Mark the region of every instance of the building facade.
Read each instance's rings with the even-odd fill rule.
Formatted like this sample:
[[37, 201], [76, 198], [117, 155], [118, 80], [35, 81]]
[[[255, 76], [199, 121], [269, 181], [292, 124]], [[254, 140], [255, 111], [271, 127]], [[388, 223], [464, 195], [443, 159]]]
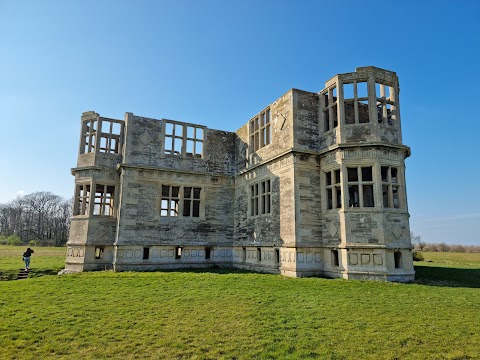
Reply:
[[74, 213], [67, 248], [66, 271], [85, 271], [106, 269], [146, 271], [177, 268], [227, 267], [282, 274], [291, 277], [318, 276], [407, 282], [414, 279], [405, 180], [405, 158], [410, 155], [410, 149], [402, 143], [398, 77], [393, 72], [373, 67], [362, 67], [351, 73], [339, 74], [327, 81], [324, 89], [317, 93], [292, 89], [258, 113], [236, 132], [213, 130], [201, 125], [165, 119], [152, 119], [126, 113], [124, 120], [105, 118], [94, 112], [82, 114], [78, 164], [71, 172], [75, 177]]

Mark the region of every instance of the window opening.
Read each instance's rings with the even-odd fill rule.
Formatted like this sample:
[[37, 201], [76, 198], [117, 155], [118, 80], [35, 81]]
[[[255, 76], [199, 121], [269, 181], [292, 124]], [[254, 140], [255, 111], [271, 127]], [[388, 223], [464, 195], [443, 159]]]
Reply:
[[101, 126], [100, 139], [100, 143], [99, 152], [104, 153], [119, 154], [119, 148], [121, 127], [120, 123], [112, 120], [100, 119]]
[[85, 120], [82, 124], [82, 142], [83, 146], [81, 148], [81, 153], [86, 153], [95, 152], [95, 141], [97, 125], [97, 120], [92, 119], [90, 120]]
[[335, 266], [339, 266], [339, 257], [338, 250], [331, 250], [332, 258], [332, 265]]
[[275, 249], [275, 262], [278, 264], [280, 261], [280, 253], [279, 249]]
[[103, 255], [104, 249], [103, 247], [95, 247], [95, 259], [103, 259]]
[[211, 257], [211, 249], [210, 247], [206, 247], [205, 250], [205, 259], [210, 259]]
[[183, 216], [190, 217], [199, 217], [200, 213], [200, 196], [201, 188], [193, 187], [184, 187], [184, 193], [183, 212]]
[[95, 189], [94, 206], [93, 215], [114, 216], [114, 200], [115, 186], [109, 185], [100, 184], [96, 184]]
[[164, 154], [195, 158], [201, 158], [203, 150], [203, 128], [191, 125], [181, 124], [169, 121], [165, 121]]
[[394, 98], [393, 93], [394, 89], [388, 85], [380, 83], [375, 83], [376, 91], [376, 100], [377, 114], [378, 122], [390, 125], [394, 124], [393, 123], [393, 117], [395, 106]]
[[143, 250], [143, 260], [145, 260], [149, 259], [149, 252], [150, 248], [148, 247], [144, 247]]
[[82, 184], [78, 185], [77, 186], [77, 192], [75, 208], [76, 210], [75, 215], [88, 215], [89, 213], [90, 191], [90, 185]]
[[182, 253], [183, 247], [177, 246], [175, 249], [175, 259], [181, 259], [182, 255]]
[[326, 184], [327, 200], [327, 209], [341, 208], [342, 204], [341, 197], [340, 174], [340, 169], [339, 169], [328, 172], [325, 173]]
[[326, 132], [338, 126], [337, 111], [337, 98], [336, 87], [335, 87], [324, 90], [321, 94], [321, 98], [323, 114], [324, 126], [324, 131]]
[[260, 262], [261, 262], [262, 258], [261, 252], [261, 248], [259, 246], [257, 249], [257, 261]]
[[344, 110], [345, 122], [346, 124], [367, 123], [369, 122], [368, 90], [368, 86], [367, 82], [359, 82], [355, 81], [352, 83], [347, 83], [343, 84], [344, 94]]
[[374, 207], [373, 173], [372, 165], [368, 167], [347, 167], [347, 182], [349, 194], [349, 207]]
[[381, 169], [382, 184], [383, 206], [386, 208], [400, 208], [400, 202], [399, 193], [400, 185], [398, 179], [398, 168], [394, 167], [382, 166]]
[[400, 251], [396, 251], [395, 250], [394, 255], [395, 268], [401, 268], [402, 266], [401, 261], [402, 255]]
[[271, 213], [271, 180], [269, 179], [250, 185], [250, 216], [254, 216]]
[[250, 143], [250, 153], [253, 153], [261, 148], [270, 144], [271, 142], [271, 120], [270, 109], [268, 108], [250, 121], [249, 123]]
[[160, 216], [167, 216], [174, 217], [178, 216], [179, 208], [179, 194], [180, 186], [162, 185], [162, 194], [160, 212]]

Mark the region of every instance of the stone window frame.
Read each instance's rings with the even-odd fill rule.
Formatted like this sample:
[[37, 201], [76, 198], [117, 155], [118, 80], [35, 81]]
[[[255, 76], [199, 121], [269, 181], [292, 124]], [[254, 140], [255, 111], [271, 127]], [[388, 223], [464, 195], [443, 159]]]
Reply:
[[[94, 181], [76, 183], [73, 211], [73, 216], [82, 216], [86, 217], [93, 216], [102, 216], [115, 217], [116, 213], [117, 185], [108, 181], [107, 182], [101, 181], [98, 182]], [[103, 187], [103, 191], [97, 191], [97, 186]]]
[[[383, 208], [394, 209], [399, 209], [403, 208], [403, 203], [401, 194], [402, 190], [402, 184], [400, 174], [400, 167], [393, 165], [388, 165], [380, 164], [380, 174], [382, 189], [382, 204]], [[393, 177], [393, 169], [397, 173]]]
[[[347, 81], [342, 84], [343, 88], [343, 100], [344, 112], [345, 124], [349, 125], [356, 124], [361, 124], [370, 123], [369, 99], [368, 88], [368, 80], [355, 80], [351, 81]], [[347, 104], [353, 103], [354, 114], [353, 119], [347, 116]], [[366, 117], [361, 116], [360, 108], [359, 104], [362, 104], [366, 110]], [[359, 84], [365, 84], [363, 90], [359, 95]], [[352, 91], [346, 91], [348, 86], [352, 86]], [[353, 97], [348, 97], [348, 93], [352, 93]]]
[[123, 134], [123, 127], [124, 121], [114, 119], [98, 117], [99, 118], [93, 118], [82, 120], [82, 126], [80, 148], [80, 154], [94, 153], [121, 154], [121, 149]]
[[[94, 182], [93, 187], [95, 190], [92, 194], [93, 209], [92, 214], [95, 216], [115, 216], [116, 204], [115, 197], [116, 189], [115, 185], [110, 184], [101, 182], [101, 183]], [[100, 187], [99, 191], [96, 190]]]
[[249, 217], [255, 217], [260, 216], [271, 215], [272, 211], [272, 181], [269, 177], [268, 179], [264, 179], [248, 184], [249, 198], [249, 202], [248, 211]]
[[88, 216], [90, 213], [90, 209], [91, 183], [89, 182], [85, 182], [83, 183], [77, 183], [75, 186], [75, 192], [74, 201], [73, 216]]
[[337, 88], [337, 84], [334, 84], [323, 90], [319, 92], [320, 96], [321, 113], [323, 121], [323, 132], [327, 132], [332, 130], [338, 127], [338, 103]]
[[397, 105], [395, 100], [396, 98], [395, 87], [390, 85], [386, 83], [382, 83], [377, 80], [375, 82], [375, 93], [376, 107], [377, 119], [378, 123], [393, 125], [393, 121], [397, 119], [396, 112]]
[[[348, 208], [375, 208], [375, 173], [374, 164], [361, 164], [359, 165], [349, 164], [345, 166], [346, 176], [346, 185], [348, 197]], [[350, 178], [350, 174], [353, 175], [353, 170], [351, 173], [348, 169], [356, 169], [356, 180]], [[370, 168], [371, 172], [370, 176], [363, 170], [368, 168]], [[355, 200], [355, 196], [351, 194], [356, 194], [358, 199]], [[364, 177], [369, 177], [370, 180], [365, 180]], [[371, 189], [367, 192], [365, 189]], [[354, 197], [354, 201], [352, 202], [352, 197]], [[364, 205], [367, 201], [368, 205]], [[357, 189], [355, 192], [355, 186]]]
[[249, 135], [249, 144], [250, 154], [252, 154], [264, 147], [272, 143], [271, 111], [270, 107], [267, 107], [249, 121], [248, 125]]
[[164, 133], [163, 154], [169, 156], [176, 156], [186, 158], [194, 158], [199, 159], [204, 157], [205, 127], [203, 126], [169, 120], [164, 120]]
[[[158, 215], [162, 218], [180, 218], [178, 217], [197, 219], [204, 219], [205, 203], [205, 187], [200, 185], [163, 183], [162, 183], [159, 190], [160, 194], [158, 208]], [[190, 194], [189, 196], [186, 189], [190, 189]], [[166, 188], [168, 188], [168, 196], [166, 193]], [[188, 203], [188, 212], [187, 209], [187, 201]]]
[[324, 171], [324, 188], [325, 192], [324, 195], [326, 200], [325, 207], [324, 205], [325, 210], [336, 210], [342, 208], [342, 182], [341, 180], [342, 176], [342, 172], [340, 168], [336, 168]]

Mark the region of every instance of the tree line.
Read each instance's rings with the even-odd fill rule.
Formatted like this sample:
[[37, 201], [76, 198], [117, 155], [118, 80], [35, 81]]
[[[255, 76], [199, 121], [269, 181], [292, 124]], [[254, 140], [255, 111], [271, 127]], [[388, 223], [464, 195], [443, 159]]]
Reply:
[[418, 251], [437, 252], [451, 252], [474, 253], [480, 253], [480, 246], [476, 245], [461, 245], [457, 244], [453, 245], [445, 243], [446, 242], [438, 243], [427, 243], [422, 241], [421, 236], [416, 235], [411, 231], [411, 240], [413, 247], [414, 245], [414, 250]]
[[28, 195], [21, 196], [5, 204], [0, 204], [0, 243], [14, 245], [23, 245], [28, 244], [38, 246], [62, 246], [67, 242], [70, 228], [70, 219], [72, 215], [72, 200], [63, 198], [50, 192], [36, 192]]

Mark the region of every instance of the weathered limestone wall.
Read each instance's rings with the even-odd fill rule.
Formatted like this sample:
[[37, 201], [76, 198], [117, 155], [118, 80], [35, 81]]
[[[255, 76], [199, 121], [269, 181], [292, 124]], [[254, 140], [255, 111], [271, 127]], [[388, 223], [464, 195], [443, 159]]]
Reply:
[[126, 113], [126, 143], [123, 161], [125, 164], [146, 167], [169, 169], [177, 171], [182, 171], [213, 174], [220, 175], [233, 175], [235, 160], [235, 133], [210, 129], [202, 127], [204, 132], [203, 151], [203, 158], [189, 158], [165, 154], [165, 146], [164, 142], [165, 134], [165, 121], [136, 116], [130, 113]]
[[271, 115], [271, 127], [272, 135], [270, 144], [264, 147], [259, 149], [252, 154], [247, 153], [250, 141], [249, 136], [249, 121], [236, 132], [236, 157], [237, 173], [241, 173], [248, 168], [252, 168], [258, 164], [263, 163], [281, 155], [287, 150], [292, 148], [294, 143], [293, 136], [293, 91], [292, 89], [274, 102], [269, 106]]
[[[217, 258], [227, 260], [225, 251], [217, 256], [216, 251], [223, 247], [231, 247], [233, 240], [233, 200], [234, 194], [233, 179], [229, 177], [222, 177], [203, 174], [181, 173], [172, 171], [152, 170], [143, 170], [125, 167], [122, 171], [122, 207], [120, 213], [118, 236], [116, 243], [119, 250], [132, 250], [134, 255], [117, 256], [116, 263], [116, 270], [127, 269], [122, 265], [129, 266], [135, 263], [144, 266], [152, 266], [171, 261], [170, 251], [162, 252], [177, 247], [184, 247], [184, 253], [181, 259], [175, 259], [174, 266], [193, 262], [197, 263], [205, 258], [199, 250], [205, 251], [205, 247], [211, 247], [213, 251], [211, 261]], [[160, 216], [161, 185], [165, 185], [201, 187], [200, 217], [179, 217]], [[138, 251], [143, 251], [143, 247], [151, 247], [152, 257], [146, 260], [138, 259]], [[228, 256], [231, 260], [231, 249]], [[156, 257], [156, 249], [160, 251]]]
[[293, 108], [294, 124], [293, 128], [294, 146], [295, 150], [300, 151], [313, 152], [317, 152], [320, 150], [319, 135], [320, 131], [319, 127], [318, 110], [318, 94], [294, 89], [292, 90], [293, 100]]

